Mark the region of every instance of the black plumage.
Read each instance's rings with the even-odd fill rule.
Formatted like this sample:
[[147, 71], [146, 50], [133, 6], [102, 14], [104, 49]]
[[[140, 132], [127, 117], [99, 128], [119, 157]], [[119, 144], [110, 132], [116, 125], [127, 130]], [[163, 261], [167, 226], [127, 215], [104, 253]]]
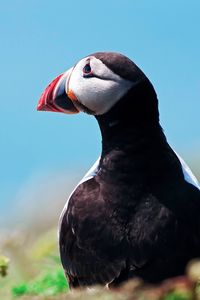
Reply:
[[138, 276], [148, 282], [158, 282], [166, 278], [184, 274], [186, 265], [190, 259], [200, 256], [200, 191], [196, 186], [185, 180], [183, 169], [179, 159], [168, 143], [159, 122], [158, 102], [156, 93], [151, 83], [138, 67], [126, 57], [113, 53], [97, 53], [92, 55], [99, 59], [111, 70], [123, 78], [137, 82], [106, 114], [96, 115], [102, 135], [102, 151], [100, 161], [93, 177], [80, 184], [73, 193], [62, 215], [60, 223], [60, 248], [61, 260], [70, 284], [73, 287], [97, 284], [104, 284], [117, 285], [130, 278]]

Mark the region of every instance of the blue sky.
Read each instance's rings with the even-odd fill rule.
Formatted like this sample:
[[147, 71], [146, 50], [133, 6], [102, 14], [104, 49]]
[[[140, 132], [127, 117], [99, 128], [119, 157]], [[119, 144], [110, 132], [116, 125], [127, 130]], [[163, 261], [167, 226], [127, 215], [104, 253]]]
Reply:
[[153, 83], [158, 95], [161, 118], [161, 122], [169, 141], [178, 152], [187, 157], [190, 153], [197, 152], [200, 147], [200, 7], [200, 1], [166, 1], [154, 0], [150, 1], [118, 0], [85, 1], [79, 0], [68, 1], [64, 0], [53, 1], [39, 0], [15, 0], [12, 1], [1, 1], [0, 13], [1, 61], [1, 70], [0, 74], [1, 90], [0, 104], [1, 108], [0, 129], [1, 142], [0, 153], [1, 164], [0, 173], [0, 209], [14, 201], [21, 187], [43, 174], [52, 174], [62, 172], [74, 173], [80, 169], [81, 176], [83, 171], [88, 169], [98, 156], [100, 152], [100, 134], [94, 118], [83, 114], [68, 116], [60, 114], [36, 112], [36, 106], [40, 95], [47, 84], [56, 76], [73, 65], [77, 60], [90, 53], [97, 51], [116, 51], [121, 52], [128, 56], [140, 66]]

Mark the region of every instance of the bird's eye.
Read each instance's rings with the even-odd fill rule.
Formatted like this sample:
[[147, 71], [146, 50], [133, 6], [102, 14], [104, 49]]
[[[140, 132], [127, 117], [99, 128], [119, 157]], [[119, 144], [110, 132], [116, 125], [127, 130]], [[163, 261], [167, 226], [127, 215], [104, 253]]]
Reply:
[[88, 63], [84, 66], [83, 70], [83, 74], [86, 78], [87, 77], [92, 75], [92, 72], [91, 67], [89, 63]]

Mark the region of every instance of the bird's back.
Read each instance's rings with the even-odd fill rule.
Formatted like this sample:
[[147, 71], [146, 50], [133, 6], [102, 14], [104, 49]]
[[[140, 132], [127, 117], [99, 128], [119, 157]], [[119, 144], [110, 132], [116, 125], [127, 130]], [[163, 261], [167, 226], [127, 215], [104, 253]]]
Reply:
[[[200, 224], [199, 220], [200, 204], [200, 192], [195, 186], [185, 180], [180, 161], [170, 147], [166, 145], [165, 152], [157, 153], [152, 148], [152, 155], [140, 151], [136, 154], [133, 150], [120, 149], [114, 149], [102, 158], [93, 170], [93, 176], [88, 175], [88, 180], [82, 182], [72, 195], [62, 219], [60, 242], [61, 256], [64, 267], [72, 285], [88, 285], [98, 283], [108, 283], [117, 284], [130, 277], [139, 276], [148, 281], [156, 282], [168, 277], [183, 274], [186, 264], [191, 258], [196, 257], [200, 254]], [[163, 153], [167, 156], [163, 160]]]

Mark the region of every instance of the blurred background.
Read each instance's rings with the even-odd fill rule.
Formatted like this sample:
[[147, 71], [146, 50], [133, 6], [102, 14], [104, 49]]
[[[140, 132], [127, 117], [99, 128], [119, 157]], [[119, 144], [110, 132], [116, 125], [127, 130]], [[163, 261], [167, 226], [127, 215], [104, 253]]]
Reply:
[[147, 1], [117, 0], [86, 1], [76, 0], [70, 1], [24, 0], [1, 1], [0, 10], [0, 31], [1, 49], [0, 64], [1, 68], [0, 77], [1, 90], [0, 103], [1, 114], [0, 121], [0, 161], [0, 229], [5, 245], [5, 236], [14, 235], [17, 230], [36, 232], [56, 228], [60, 212], [70, 192], [98, 157], [101, 150], [101, 136], [96, 122], [93, 117], [82, 114], [71, 116], [61, 114], [36, 112], [36, 106], [39, 98], [44, 89], [51, 80], [86, 55], [98, 51], [116, 51], [127, 55], [142, 69], [152, 82], [158, 94], [161, 123], [169, 142], [191, 167], [195, 175], [200, 178], [200, 30], [200, 1], [161, 1], [157, 0]]

